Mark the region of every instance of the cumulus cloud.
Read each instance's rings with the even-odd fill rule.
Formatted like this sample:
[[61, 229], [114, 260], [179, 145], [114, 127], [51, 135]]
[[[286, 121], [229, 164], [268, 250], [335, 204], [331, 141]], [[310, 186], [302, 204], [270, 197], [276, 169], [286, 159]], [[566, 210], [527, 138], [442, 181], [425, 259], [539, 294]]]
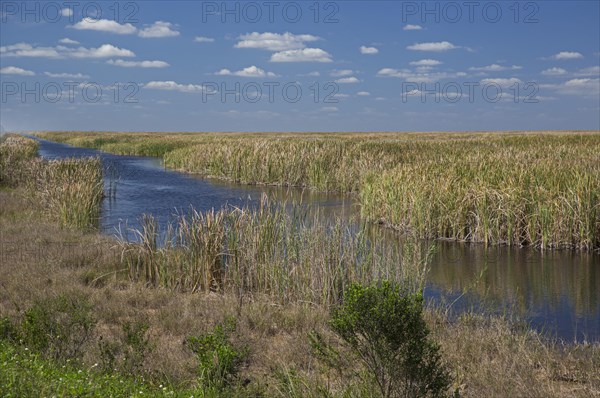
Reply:
[[17, 67], [12, 66], [8, 66], [6, 67], [0, 68], [0, 74], [10, 75], [31, 76], [35, 76], [35, 72]]
[[202, 85], [188, 84], [181, 84], [174, 81], [150, 81], [144, 85], [144, 88], [160, 90], [173, 91], [183, 92], [188, 93], [193, 93], [207, 91], [206, 87]]
[[197, 36], [194, 38], [194, 42], [203, 43], [211, 43], [215, 41], [215, 40], [216, 39], [202, 36]]
[[415, 66], [437, 66], [441, 64], [442, 64], [442, 62], [437, 60], [431, 59], [420, 59], [422, 60], [414, 61], [413, 61], [408, 64]]
[[216, 75], [223, 76], [233, 76], [253, 78], [278, 77], [275, 73], [271, 72], [267, 72], [255, 66], [251, 66], [238, 71], [233, 71], [233, 72], [228, 69], [222, 69], [214, 74]]
[[110, 44], [104, 44], [97, 48], [73, 47], [58, 46], [54, 47], [36, 47], [26, 43], [20, 43], [12, 45], [0, 47], [0, 54], [5, 57], [28, 57], [51, 58], [97, 58], [120, 57], [134, 57], [135, 53], [127, 49], [123, 49]]
[[472, 71], [493, 72], [511, 70], [519, 70], [523, 68], [520, 66], [515, 65], [509, 66], [505, 66], [497, 64], [493, 64], [489, 65], [480, 67], [471, 67], [468, 69]]
[[408, 24], [403, 27], [403, 30], [407, 31], [416, 30], [421, 30], [423, 29], [422, 26], [413, 24]]
[[600, 66], [593, 66], [587, 68], [581, 69], [574, 73], [576, 77], [577, 76], [600, 76]]
[[542, 71], [541, 74], [543, 75], [550, 76], [554, 76], [563, 75], [567, 73], [567, 72], [565, 69], [556, 67], [554, 67]]
[[273, 53], [270, 59], [271, 62], [321, 62], [325, 63], [332, 62], [331, 55], [327, 52], [321, 49], [317, 48], [302, 48], [304, 49], [293, 50], [289, 50]]
[[64, 38], [59, 40], [59, 43], [63, 44], [72, 45], [76, 45], [81, 44], [78, 41], [70, 39], [71, 38]]
[[596, 97], [600, 96], [600, 78], [575, 78], [567, 81], [563, 83], [557, 84], [540, 85], [540, 88], [555, 90], [558, 94], [574, 95], [590, 97]]
[[380, 51], [377, 48], [373, 47], [361, 46], [360, 49], [361, 54], [372, 55], [376, 54]]
[[129, 23], [121, 24], [113, 20], [85, 18], [69, 27], [78, 30], [89, 30], [113, 33], [122, 35], [135, 34], [143, 38], [158, 38], [179, 36], [181, 33], [173, 29], [174, 25], [169, 22], [159, 21], [154, 22], [153, 24], [139, 30], [136, 27]]
[[320, 109], [321, 112], [332, 113], [338, 112], [339, 110], [337, 107], [333, 106], [327, 106], [325, 107], [320, 108]]
[[444, 79], [463, 77], [467, 74], [463, 72], [450, 73], [446, 72], [436, 72], [432, 73], [428, 72], [414, 71], [407, 69], [382, 68], [377, 74], [378, 77], [391, 77], [404, 79], [406, 81], [418, 83], [424, 83], [435, 82]]
[[150, 61], [151, 60], [137, 61], [130, 61], [118, 59], [116, 60], [108, 60], [107, 63], [111, 65], [130, 68], [136, 67], [147, 68], [163, 68], [171, 66], [167, 62], [163, 61], [156, 60]]
[[72, 51], [66, 53], [69, 57], [80, 58], [98, 58], [121, 57], [134, 57], [136, 54], [129, 50], [120, 48], [110, 44], [104, 44], [97, 48], [88, 48], [80, 47]]
[[156, 21], [151, 25], [143, 29], [138, 32], [138, 36], [144, 38], [157, 38], [172, 37], [179, 36], [181, 32], [171, 29], [174, 25], [169, 22], [160, 21]]
[[330, 76], [335, 77], [340, 77], [349, 76], [355, 73], [354, 72], [354, 71], [350, 69], [344, 69], [342, 70], [333, 70], [330, 72]]
[[416, 43], [407, 47], [407, 49], [411, 50], [420, 51], [427, 51], [438, 52], [450, 50], [460, 48], [460, 47], [453, 44], [447, 41], [440, 42], [434, 42]]
[[89, 30], [106, 32], [123, 35], [128, 34], [135, 34], [138, 29], [129, 23], [124, 24], [120, 24], [116, 21], [104, 19], [99, 19], [85, 18], [70, 27], [74, 29], [81, 30]]
[[239, 42], [235, 44], [234, 48], [244, 48], [261, 49], [271, 51], [280, 52], [292, 50], [297, 50], [306, 48], [306, 43], [320, 40], [319, 37], [308, 34], [303, 34], [297, 35], [287, 32], [282, 34], [267, 32], [262, 33], [252, 32], [238, 37]]
[[335, 83], [342, 84], [350, 84], [359, 83], [359, 80], [355, 77], [345, 77], [343, 78], [342, 78], [335, 80]]
[[552, 59], [557, 60], [561, 60], [580, 59], [584, 57], [581, 53], [577, 52], [562, 51], [550, 57]]
[[76, 79], [87, 79], [91, 76], [83, 74], [79, 73], [74, 74], [70, 73], [58, 73], [44, 72], [45, 75], [52, 78]]
[[365, 91], [360, 91], [355, 95], [360, 96], [370, 96], [371, 94], [369, 92]]
[[73, 10], [70, 8], [65, 8], [61, 9], [61, 15], [65, 17], [72, 17], [73, 15]]
[[483, 79], [479, 82], [483, 85], [497, 85], [503, 87], [509, 87], [515, 84], [521, 84], [522, 82], [520, 79], [513, 77], [509, 78], [491, 78]]

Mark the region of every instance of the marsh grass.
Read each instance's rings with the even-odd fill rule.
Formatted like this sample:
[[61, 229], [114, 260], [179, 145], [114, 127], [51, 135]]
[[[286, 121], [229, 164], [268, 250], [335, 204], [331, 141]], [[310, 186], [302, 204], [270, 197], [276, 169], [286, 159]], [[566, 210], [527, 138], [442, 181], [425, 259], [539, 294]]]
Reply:
[[600, 250], [600, 161], [600, 134], [596, 132], [556, 132], [516, 133], [462, 133], [298, 134], [286, 133], [260, 134], [88, 133], [43, 133], [45, 138], [122, 154], [163, 156], [167, 167], [241, 183], [305, 187], [317, 190], [355, 193], [359, 199], [363, 219], [377, 222], [411, 234], [416, 237], [535, 247], [542, 249], [563, 248], [586, 250]]
[[49, 216], [56, 219], [61, 226], [85, 229], [97, 228], [104, 187], [101, 162], [100, 158], [68, 159], [45, 161], [37, 157], [38, 144], [34, 140], [19, 136], [9, 136], [0, 146], [0, 184], [12, 187], [24, 186], [30, 191], [32, 200], [38, 201], [44, 205]]
[[278, 303], [301, 302], [327, 306], [340, 301], [344, 291], [352, 282], [365, 283], [385, 279], [409, 285], [414, 292], [423, 285], [429, 253], [408, 243], [401, 247], [370, 239], [368, 226], [358, 227], [342, 220], [324, 222], [317, 213], [297, 204], [273, 203], [264, 196], [258, 208], [227, 208], [200, 213], [192, 209], [189, 215], [180, 215], [174, 225], [167, 228], [167, 236], [162, 239], [165, 245], [159, 246], [158, 224], [153, 218], [145, 216], [142, 221], [142, 228], [136, 231], [139, 242], [121, 241], [123, 263], [129, 270], [130, 279], [150, 285], [185, 291], [223, 292], [242, 297], [265, 294]]

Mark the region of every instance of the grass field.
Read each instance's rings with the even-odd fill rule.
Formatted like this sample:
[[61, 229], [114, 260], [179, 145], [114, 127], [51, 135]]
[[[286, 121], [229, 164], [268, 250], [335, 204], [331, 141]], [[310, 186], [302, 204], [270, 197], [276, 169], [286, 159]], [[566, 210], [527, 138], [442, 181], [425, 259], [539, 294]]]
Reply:
[[102, 133], [40, 133], [41, 138], [122, 154], [163, 157], [167, 167], [240, 183], [306, 187], [322, 191], [335, 191], [354, 194], [358, 198], [364, 219], [379, 222], [417, 237], [510, 245], [595, 250], [600, 246], [600, 132], [513, 133], [370, 133], [252, 134]]

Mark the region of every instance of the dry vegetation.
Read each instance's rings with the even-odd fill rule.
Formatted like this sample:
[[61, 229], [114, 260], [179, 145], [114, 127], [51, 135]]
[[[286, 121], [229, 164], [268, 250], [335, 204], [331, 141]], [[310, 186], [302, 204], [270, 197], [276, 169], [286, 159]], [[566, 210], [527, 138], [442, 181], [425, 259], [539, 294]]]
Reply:
[[600, 247], [600, 162], [600, 135], [596, 132], [516, 133], [363, 134], [254, 134], [44, 133], [42, 137], [81, 146], [96, 148], [120, 154], [163, 156], [167, 167], [243, 183], [309, 187], [318, 190], [357, 193], [364, 219], [380, 222], [418, 237], [548, 248], [570, 248], [597, 251]]
[[[116, 369], [121, 374], [136, 378], [127, 395], [164, 396], [164, 386], [182, 396], [294, 396], [376, 396], [357, 363], [342, 361], [335, 366], [327, 366], [316, 358], [310, 344], [309, 334], [316, 330], [344, 354], [344, 350], [328, 327], [329, 313], [325, 305], [306, 302], [303, 291], [283, 301], [278, 289], [254, 289], [240, 300], [240, 287], [249, 285], [234, 280], [231, 289], [214, 289], [214, 274], [201, 278], [195, 293], [180, 291], [178, 283], [153, 283], [152, 271], [136, 273], [122, 257], [122, 247], [112, 239], [98, 234], [60, 227], [55, 216], [31, 197], [32, 191], [16, 184], [17, 188], [0, 190], [1, 271], [0, 278], [0, 318], [7, 318], [13, 323], [32, 318], [30, 308], [48, 308], [43, 305], [64, 296], [88, 303], [95, 322], [81, 349], [82, 354], [76, 363], [85, 373], [100, 374]], [[600, 346], [586, 344], [567, 345], [546, 341], [537, 334], [499, 317], [466, 315], [457, 320], [448, 320], [440, 310], [428, 309], [425, 316], [455, 379], [454, 388], [463, 396], [481, 397], [529, 396], [533, 397], [600, 396]], [[229, 336], [234, 347], [247, 347], [248, 354], [241, 365], [238, 381], [226, 392], [199, 387], [198, 360], [186, 342], [189, 337], [208, 333], [235, 318], [236, 327]], [[200, 276], [213, 267], [215, 257], [208, 255], [207, 249], [220, 250], [221, 240], [211, 238], [227, 224], [214, 222], [231, 214], [195, 215], [182, 233], [190, 235], [179, 240], [189, 249], [199, 248], [196, 257], [187, 257], [187, 265], [193, 259], [200, 268]], [[272, 246], [255, 252], [264, 254], [279, 250], [280, 236], [270, 227], [294, 234], [283, 213], [261, 217], [241, 212], [248, 248], [251, 244]], [[267, 267], [247, 280], [257, 283], [290, 280], [301, 287], [303, 275], [292, 272], [284, 278], [268, 275], [277, 268], [267, 268], [276, 257], [258, 258], [251, 255], [240, 259], [250, 265]], [[33, 381], [24, 364], [12, 368], [5, 361], [0, 366], [0, 379], [23, 384]], [[136, 248], [151, 261], [161, 258], [176, 262], [177, 248], [159, 249], [151, 243], [145, 247]], [[316, 260], [326, 263], [327, 259], [318, 257], [329, 250], [326, 239], [314, 248], [301, 246], [298, 250], [314, 250]], [[46, 379], [46, 394], [53, 395], [52, 386], [68, 373], [53, 373]], [[422, 266], [421, 257], [408, 257], [406, 265]], [[106, 396], [112, 385], [89, 395]], [[204, 242], [190, 242], [192, 232]], [[44, 363], [45, 369], [61, 366], [50, 362]], [[313, 237], [323, 239], [318, 230]]]

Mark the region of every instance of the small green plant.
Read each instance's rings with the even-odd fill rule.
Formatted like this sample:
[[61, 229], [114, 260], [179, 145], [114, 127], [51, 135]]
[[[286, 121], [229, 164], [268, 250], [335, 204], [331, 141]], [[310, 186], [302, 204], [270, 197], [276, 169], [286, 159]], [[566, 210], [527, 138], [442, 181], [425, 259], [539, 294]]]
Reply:
[[153, 349], [149, 338], [147, 335], [149, 325], [147, 321], [138, 320], [133, 322], [126, 322], [123, 326], [125, 348], [124, 359], [124, 367], [126, 371], [135, 373], [139, 372], [143, 365], [144, 360], [147, 354]]
[[449, 374], [442, 362], [439, 347], [428, 339], [429, 331], [422, 316], [423, 302], [422, 294], [405, 293], [404, 289], [383, 281], [380, 286], [363, 286], [356, 284], [351, 285], [345, 293], [343, 304], [332, 311], [331, 328], [352, 350], [366, 367], [378, 386], [383, 397], [439, 397], [447, 393], [451, 380]]
[[64, 294], [56, 298], [44, 301], [38, 301], [29, 309], [25, 313], [25, 317], [21, 326], [21, 333], [24, 344], [52, 359], [59, 360], [80, 359], [83, 353], [83, 347], [91, 337], [96, 322], [92, 314], [92, 307], [85, 297], [77, 294], [68, 295]]
[[241, 349], [233, 345], [230, 341], [230, 335], [235, 331], [236, 325], [235, 319], [229, 318], [222, 324], [216, 325], [213, 332], [203, 334], [193, 337], [188, 337], [187, 342], [188, 347], [197, 355], [199, 362], [199, 374], [201, 382], [206, 386], [210, 387], [223, 388], [229, 386], [237, 377], [239, 369], [247, 355], [247, 350], [244, 348]]

